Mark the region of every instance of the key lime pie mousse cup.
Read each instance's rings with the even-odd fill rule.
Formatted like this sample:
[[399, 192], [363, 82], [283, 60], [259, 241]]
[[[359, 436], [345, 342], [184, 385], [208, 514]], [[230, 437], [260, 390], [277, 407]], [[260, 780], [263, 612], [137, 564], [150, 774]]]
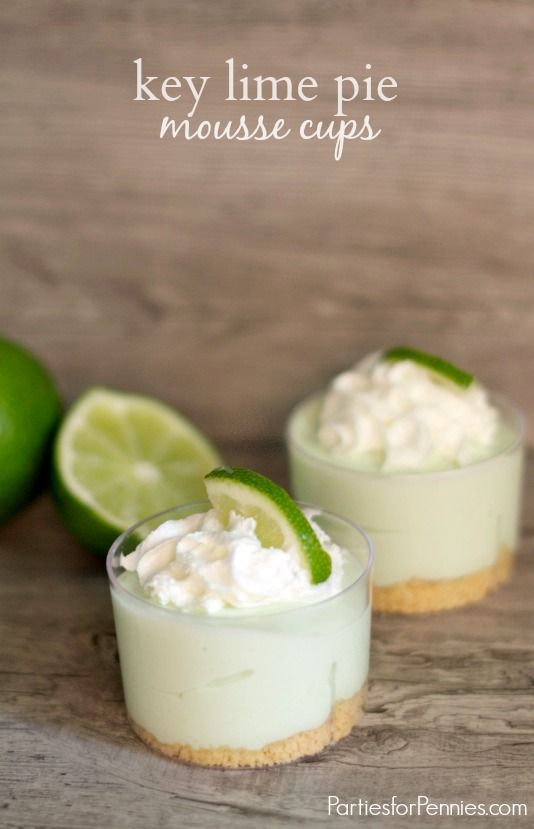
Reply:
[[333, 561], [331, 577], [322, 584], [311, 584], [291, 552], [262, 547], [255, 533], [255, 519], [232, 514], [225, 529], [208, 502], [172, 509], [131, 528], [112, 545], [107, 561], [126, 707], [133, 729], [147, 744], [174, 759], [199, 765], [234, 768], [271, 766], [312, 755], [348, 735], [361, 716], [368, 670], [370, 631], [370, 579], [372, 552], [367, 536], [349, 521], [319, 510], [312, 510], [314, 525]]
[[503, 398], [492, 396], [470, 375], [445, 361], [410, 349], [400, 348], [370, 355], [351, 370], [336, 377], [327, 390], [300, 403], [290, 416], [287, 435], [293, 490], [297, 497], [351, 518], [369, 534], [375, 546], [373, 609], [386, 612], [417, 613], [448, 609], [478, 601], [509, 577], [519, 534], [523, 452], [523, 421], [517, 410]]

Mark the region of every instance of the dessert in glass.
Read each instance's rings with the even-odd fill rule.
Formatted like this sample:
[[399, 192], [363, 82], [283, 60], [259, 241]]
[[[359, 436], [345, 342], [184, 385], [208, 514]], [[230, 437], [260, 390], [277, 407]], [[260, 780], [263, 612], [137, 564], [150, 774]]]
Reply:
[[386, 612], [415, 613], [443, 610], [477, 601], [508, 578], [518, 542], [523, 458], [523, 424], [518, 411], [502, 397], [489, 394], [472, 376], [439, 358], [404, 348], [369, 355], [352, 369], [337, 376], [325, 392], [306, 399], [290, 415], [287, 436], [293, 490], [297, 497], [349, 517], [371, 536], [375, 549], [373, 609]]
[[230, 512], [227, 522], [206, 502], [175, 508], [136, 525], [116, 540], [108, 555], [108, 569], [126, 707], [131, 726], [146, 743], [174, 759], [200, 765], [232, 768], [270, 766], [314, 754], [348, 734], [360, 718], [368, 670], [370, 627], [370, 577], [372, 553], [368, 537], [351, 522], [324, 511], [307, 509], [304, 514], [332, 561], [330, 577], [315, 585], [295, 550], [263, 546], [257, 534], [255, 517]]

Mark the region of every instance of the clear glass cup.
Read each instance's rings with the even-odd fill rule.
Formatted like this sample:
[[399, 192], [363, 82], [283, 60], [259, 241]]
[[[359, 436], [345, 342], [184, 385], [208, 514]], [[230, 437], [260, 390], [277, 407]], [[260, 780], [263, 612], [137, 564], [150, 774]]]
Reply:
[[390, 473], [357, 468], [353, 461], [330, 455], [317, 444], [316, 433], [322, 395], [314, 395], [296, 407], [288, 420], [287, 441], [293, 493], [299, 498], [346, 516], [363, 528], [373, 540], [375, 551], [373, 587], [373, 609], [386, 612], [417, 613], [448, 609], [477, 601], [509, 576], [519, 536], [523, 457], [523, 420], [518, 411], [504, 399], [495, 397], [491, 400], [501, 414], [503, 435], [496, 453], [488, 458], [464, 467], [424, 472]]
[[120, 556], [132, 551], [140, 540], [163, 521], [182, 518], [210, 508], [208, 501], [168, 510], [135, 525], [116, 540], [109, 552], [107, 562], [126, 707], [133, 729], [146, 743], [176, 759], [201, 765], [236, 768], [275, 765], [317, 753], [348, 734], [361, 717], [368, 671], [370, 636], [370, 581], [373, 557], [372, 546], [364, 532], [347, 520], [319, 509], [314, 519], [348, 553], [343, 588], [338, 594], [317, 603], [245, 609], [228, 608], [215, 616], [162, 607], [142, 594], [135, 573], [127, 573], [120, 565]]

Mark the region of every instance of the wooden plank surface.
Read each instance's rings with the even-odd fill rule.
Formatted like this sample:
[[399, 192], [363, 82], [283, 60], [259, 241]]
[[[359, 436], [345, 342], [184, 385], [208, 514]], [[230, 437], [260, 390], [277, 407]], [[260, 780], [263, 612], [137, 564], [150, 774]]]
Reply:
[[[405, 341], [449, 355], [534, 414], [534, 275], [534, 134], [532, 37], [534, 5], [518, 0], [330, 0], [219, 0], [68, 0], [22, 0], [0, 5], [0, 331], [27, 342], [48, 360], [68, 401], [89, 384], [99, 383], [153, 393], [180, 407], [220, 442], [228, 460], [250, 464], [283, 481], [286, 467], [279, 439], [291, 404], [370, 349]], [[130, 734], [125, 720], [109, 600], [101, 565], [78, 548], [61, 527], [46, 496], [0, 530], [0, 826], [4, 829], [145, 829], [151, 827], [327, 826], [325, 795], [372, 800], [426, 794], [439, 800], [522, 801], [531, 801], [534, 749], [532, 620], [534, 496], [531, 458], [523, 554], [510, 584], [478, 607], [427, 620], [375, 619], [369, 707], [362, 725], [346, 742], [316, 760], [266, 772], [209, 772], [173, 764], [151, 753]], [[367, 146], [349, 147], [338, 164], [325, 144], [232, 144], [159, 142], [156, 135], [163, 108], [133, 103], [133, 60], [141, 55], [156, 74], [210, 74], [214, 79], [204, 117], [221, 117], [223, 61], [232, 54], [265, 74], [315, 75], [323, 84], [340, 72], [359, 74], [366, 61], [399, 81], [399, 101], [373, 110], [384, 135]], [[313, 106], [313, 118], [330, 116], [333, 100], [326, 95]], [[303, 115], [300, 107], [281, 108], [292, 124]], [[499, 818], [499, 827], [524, 825], [522, 820]], [[417, 825], [397, 819], [395, 829]]]
[[[406, 341], [449, 355], [534, 412], [534, 386], [528, 382], [534, 353], [534, 111], [532, 107], [534, 5], [513, 0], [404, 0], [269, 1], [253, 0], [125, 2], [28, 0], [0, 6], [2, 129], [0, 133], [1, 216], [0, 237], [0, 330], [26, 341], [50, 361], [69, 399], [88, 384], [99, 383], [152, 392], [183, 408], [219, 440], [279, 436], [290, 405], [370, 349]], [[225, 116], [223, 62], [232, 55], [264, 74], [315, 75], [324, 86], [339, 72], [361, 76], [365, 62], [399, 80], [398, 100], [372, 109], [384, 135], [374, 142], [349, 147], [339, 164], [324, 143], [289, 141], [259, 144], [158, 141], [158, 128], [165, 106], [134, 102], [134, 59], [141, 55], [152, 74], [208, 74], [214, 79], [202, 112], [209, 118]], [[324, 94], [310, 107], [311, 117], [331, 117], [333, 94]], [[292, 122], [304, 116], [304, 104], [279, 107]], [[259, 105], [250, 102], [246, 113], [257, 114]]]
[[[534, 746], [534, 665], [532, 596], [534, 591], [534, 456], [530, 456], [523, 545], [511, 582], [478, 606], [426, 618], [374, 617], [369, 697], [363, 721], [347, 740], [312, 760], [270, 770], [232, 772], [200, 769], [174, 763], [148, 750], [130, 731], [125, 716], [109, 596], [103, 564], [78, 548], [62, 528], [46, 496], [0, 530], [0, 826], [11, 829], [130, 829], [199, 827], [245, 827], [328, 826], [348, 819], [327, 818], [326, 806], [329, 793], [348, 800], [387, 801], [393, 795], [409, 803], [420, 793], [441, 802], [528, 803], [529, 818], [492, 818], [502, 829], [531, 825], [534, 803], [532, 797]], [[357, 825], [408, 828], [416, 825], [448, 827], [490, 825], [481, 818], [430, 818], [418, 824], [414, 818], [398, 818], [386, 824], [376, 818], [360, 818]], [[228, 448], [233, 461], [255, 465], [281, 479], [283, 454]]]

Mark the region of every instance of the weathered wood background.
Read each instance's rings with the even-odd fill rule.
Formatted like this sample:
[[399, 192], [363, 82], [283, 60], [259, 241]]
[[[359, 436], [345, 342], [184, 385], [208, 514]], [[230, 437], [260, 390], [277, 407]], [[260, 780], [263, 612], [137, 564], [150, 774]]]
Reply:
[[[510, 583], [478, 606], [425, 618], [374, 617], [368, 712], [348, 739], [313, 760], [271, 770], [230, 772], [199, 769], [177, 764], [150, 751], [130, 731], [125, 714], [108, 589], [101, 563], [81, 550], [61, 526], [45, 498], [1, 529], [0, 552], [0, 827], [10, 829], [262, 829], [308, 826], [356, 825], [373, 828], [411, 829], [424, 826], [454, 829], [465, 826], [519, 829], [532, 825], [534, 760], [534, 652], [532, 643], [534, 579], [534, 463], [530, 463], [524, 549]], [[331, 794], [346, 800], [384, 803], [396, 795], [400, 802], [413, 802], [419, 794], [441, 803], [527, 803], [529, 816], [490, 818], [327, 818], [327, 797]], [[280, 475], [280, 460], [242, 449], [236, 454], [239, 462], [264, 465], [269, 473]]]
[[[534, 351], [534, 111], [532, 106], [534, 5], [517, 0], [372, 0], [293, 0], [149, 0], [21, 0], [0, 5], [2, 125], [0, 140], [2, 214], [0, 248], [0, 330], [25, 341], [49, 359], [69, 399], [89, 384], [101, 383], [154, 393], [185, 409], [217, 439], [270, 438], [279, 435], [290, 405], [370, 349], [403, 341], [444, 352], [534, 412], [534, 385], [530, 381]], [[201, 111], [206, 118], [226, 116], [224, 62], [229, 56], [248, 63], [254, 73], [317, 77], [325, 91], [338, 73], [362, 75], [368, 61], [379, 76], [392, 74], [399, 82], [397, 101], [371, 105], [372, 118], [384, 133], [374, 142], [349, 144], [340, 163], [325, 143], [294, 140], [260, 143], [159, 141], [161, 115], [184, 113], [179, 104], [135, 103], [135, 59], [141, 55], [150, 75], [211, 75], [211, 92]], [[331, 118], [335, 100], [326, 90], [314, 104], [262, 105], [267, 113], [280, 111], [294, 122], [306, 116]], [[258, 104], [248, 103], [246, 113], [258, 113]]]
[[[285, 465], [279, 438], [293, 402], [370, 349], [404, 341], [450, 355], [534, 414], [534, 110], [532, 106], [534, 5], [520, 0], [218, 0], [20, 0], [0, 5], [0, 331], [28, 343], [49, 361], [68, 400], [95, 382], [155, 394], [186, 411], [218, 441], [229, 459], [257, 466], [284, 481]], [[108, 596], [101, 566], [67, 538], [46, 497], [0, 530], [0, 807], [0, 825], [14, 829], [63, 829], [326, 825], [325, 795], [377, 800], [426, 794], [439, 800], [520, 801], [531, 799], [534, 765], [532, 614], [533, 556], [523, 555], [511, 584], [476, 608], [429, 620], [376, 619], [368, 715], [348, 742], [316, 761], [269, 772], [209, 773], [173, 764], [152, 754], [132, 737], [125, 722]], [[398, 100], [369, 110], [383, 133], [374, 143], [347, 145], [342, 162], [334, 162], [330, 145], [292, 140], [259, 144], [158, 141], [158, 122], [171, 106], [134, 103], [134, 59], [142, 55], [150, 75], [213, 75], [203, 117], [224, 117], [223, 62], [232, 55], [256, 73], [315, 77], [324, 85], [339, 73], [361, 76], [365, 63], [399, 80]], [[331, 117], [332, 93], [309, 105], [279, 106], [292, 125], [303, 117]], [[525, 547], [532, 551], [534, 501], [529, 485]], [[501, 817], [499, 827], [522, 826], [525, 821]], [[439, 826], [461, 826], [463, 821], [441, 819]], [[408, 819], [390, 824], [407, 828], [417, 824]]]

